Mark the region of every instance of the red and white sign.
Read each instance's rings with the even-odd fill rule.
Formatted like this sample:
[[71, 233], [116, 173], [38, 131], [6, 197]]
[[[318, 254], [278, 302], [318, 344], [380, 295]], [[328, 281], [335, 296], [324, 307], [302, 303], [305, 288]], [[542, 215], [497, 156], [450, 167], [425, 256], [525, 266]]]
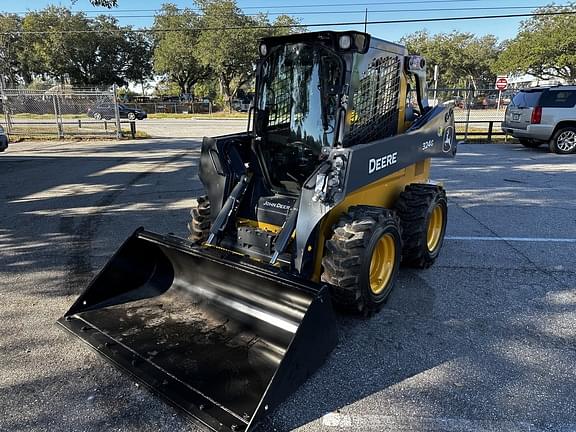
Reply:
[[507, 89], [508, 83], [508, 78], [505, 76], [498, 76], [496, 82], [496, 89], [503, 91]]

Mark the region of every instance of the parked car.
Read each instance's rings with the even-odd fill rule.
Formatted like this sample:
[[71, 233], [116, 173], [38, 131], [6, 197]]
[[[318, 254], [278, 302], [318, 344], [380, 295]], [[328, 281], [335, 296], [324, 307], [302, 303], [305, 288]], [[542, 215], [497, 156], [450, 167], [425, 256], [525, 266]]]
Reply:
[[576, 86], [557, 86], [553, 87], [538, 87], [520, 90], [512, 99], [506, 110], [505, 119], [502, 123], [502, 131], [519, 139], [520, 143], [526, 147], [533, 148], [537, 147], [544, 143], [548, 143], [550, 151], [561, 154], [576, 153]]
[[[102, 103], [89, 108], [87, 114], [97, 120], [104, 119], [109, 120], [115, 117], [114, 110], [114, 103]], [[119, 103], [118, 107], [120, 118], [126, 118], [130, 120], [141, 120], [148, 117], [145, 111], [134, 108], [127, 107], [127, 106]]]
[[2, 126], [0, 126], [0, 152], [1, 152], [5, 151], [8, 147], [8, 138], [6, 135]]

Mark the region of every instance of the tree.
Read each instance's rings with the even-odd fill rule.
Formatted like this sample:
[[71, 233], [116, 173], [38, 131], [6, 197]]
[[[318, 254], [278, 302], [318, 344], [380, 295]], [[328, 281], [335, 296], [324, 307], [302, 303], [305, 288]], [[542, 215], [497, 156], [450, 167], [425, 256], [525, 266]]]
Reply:
[[0, 47], [0, 74], [4, 79], [7, 85], [13, 84], [22, 79], [23, 72], [21, 64], [18, 58], [18, 53], [23, 49], [20, 31], [21, 31], [22, 21], [17, 15], [11, 14], [0, 14]]
[[286, 16], [279, 16], [275, 22], [276, 26], [270, 23], [267, 16], [263, 14], [253, 17], [246, 16], [237, 6], [235, 0], [195, 0], [203, 14], [202, 24], [203, 30], [199, 38], [199, 58], [202, 63], [210, 66], [218, 79], [225, 104], [228, 110], [231, 110], [231, 102], [238, 89], [253, 79], [255, 68], [255, 64], [258, 58], [258, 41], [261, 37], [282, 34], [288, 34], [292, 32], [291, 27], [277, 27], [281, 25], [287, 26], [298, 23], [293, 18]]
[[79, 31], [86, 30], [88, 26], [87, 18], [82, 13], [72, 14], [68, 9], [51, 6], [41, 11], [27, 13], [22, 23], [24, 50], [20, 52], [20, 60], [29, 76], [38, 75], [44, 77], [54, 77], [62, 83], [70, 68], [69, 62], [73, 51], [78, 51], [86, 39], [79, 34], [68, 32], [72, 30]]
[[[543, 16], [532, 16], [521, 24], [520, 31], [516, 37], [508, 42], [494, 66], [494, 70], [499, 73], [527, 73], [542, 79], [554, 77], [563, 79], [570, 83], [576, 82], [576, 22], [573, 15], [555, 15]], [[555, 12], [576, 12], [576, 4], [572, 3], [567, 6], [549, 6], [536, 10], [540, 13]]]
[[178, 9], [174, 4], [165, 4], [159, 14], [155, 17], [154, 30], [155, 47], [154, 52], [154, 72], [167, 77], [179, 85], [181, 94], [191, 94], [196, 83], [207, 78], [211, 71], [209, 65], [203, 65], [198, 59], [198, 40], [200, 35], [201, 17], [190, 9]]
[[116, 84], [124, 85], [130, 80], [141, 82], [151, 74], [151, 46], [145, 35], [132, 33], [130, 27], [120, 27], [116, 19], [108, 16], [99, 16], [92, 19], [87, 17], [82, 13], [73, 13], [66, 8], [49, 7], [41, 11], [28, 13], [23, 20], [23, 41], [19, 59], [26, 74], [28, 83], [35, 77], [52, 78], [61, 83], [68, 82], [72, 84], [96, 86]]
[[492, 35], [477, 37], [470, 33], [455, 32], [432, 35], [425, 31], [420, 31], [407, 36], [402, 39], [402, 43], [406, 45], [410, 53], [419, 54], [426, 58], [428, 65], [439, 65], [440, 74], [439, 87], [458, 87], [471, 85], [475, 88], [492, 85], [495, 78], [492, 68], [500, 50], [496, 37]]
[[127, 32], [126, 36], [127, 40], [127, 45], [125, 75], [126, 80], [136, 82], [140, 84], [142, 88], [142, 96], [145, 92], [145, 81], [152, 78], [153, 64], [153, 52], [151, 36], [145, 33]]

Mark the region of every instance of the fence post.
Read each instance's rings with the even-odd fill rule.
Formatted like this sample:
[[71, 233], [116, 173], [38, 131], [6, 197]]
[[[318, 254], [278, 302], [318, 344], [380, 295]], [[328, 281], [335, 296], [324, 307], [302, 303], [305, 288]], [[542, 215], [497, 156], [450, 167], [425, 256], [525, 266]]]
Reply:
[[492, 142], [493, 126], [494, 121], [490, 121], [489, 123], [488, 138], [488, 142]]
[[113, 90], [114, 110], [115, 114], [116, 132], [116, 138], [118, 139], [122, 138], [122, 134], [121, 127], [119, 111], [117, 96], [117, 85], [113, 83]]
[[61, 122], [61, 119], [59, 115], [59, 108], [58, 104], [57, 93], [54, 93], [52, 96], [54, 112], [57, 129], [58, 138], [63, 140], [64, 136], [63, 131], [63, 126]]
[[465, 133], [464, 141], [466, 142], [468, 139], [469, 126], [470, 120], [470, 116], [471, 108], [473, 97], [472, 98], [473, 93], [473, 89], [471, 85], [468, 89], [467, 108], [466, 120]]
[[136, 125], [135, 121], [131, 121], [130, 124], [130, 128], [132, 140], [136, 138]]
[[2, 100], [2, 105], [4, 113], [6, 126], [6, 131], [9, 136], [12, 132], [12, 125], [10, 113], [9, 99], [5, 92], [5, 87], [4, 76], [0, 73], [0, 96]]

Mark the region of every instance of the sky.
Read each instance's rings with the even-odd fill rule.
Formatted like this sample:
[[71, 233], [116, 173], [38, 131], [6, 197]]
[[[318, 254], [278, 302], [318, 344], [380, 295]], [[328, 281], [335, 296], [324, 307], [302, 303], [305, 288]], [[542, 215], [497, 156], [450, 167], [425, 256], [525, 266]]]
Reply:
[[[535, 8], [548, 4], [551, 0], [351, 0], [317, 0], [313, 3], [309, 0], [237, 0], [238, 5], [248, 14], [260, 12], [268, 12], [272, 20], [276, 14], [285, 13], [301, 18], [303, 24], [341, 22], [364, 22], [365, 9], [368, 9], [368, 21], [414, 19], [467, 16], [514, 14], [528, 13]], [[116, 16], [121, 24], [137, 27], [149, 27], [153, 21], [154, 10], [159, 9], [164, 1], [154, 0], [119, 0], [119, 7], [111, 10], [93, 7], [88, 0], [24, 0], [16, 1], [0, 0], [0, 12], [23, 13], [28, 10], [38, 10], [50, 5], [64, 6], [76, 11], [86, 11], [89, 16], [95, 15], [99, 12]], [[427, 30], [432, 33], [450, 32], [454, 30], [471, 32], [477, 35], [493, 34], [502, 40], [514, 37], [523, 18], [506, 18], [494, 20], [426, 22], [416, 23], [371, 24], [366, 31], [377, 37], [392, 41], [399, 41], [402, 36], [421, 30]], [[170, 0], [180, 7], [195, 7], [192, 0]], [[334, 27], [333, 30], [347, 30], [354, 29], [363, 31], [363, 25], [342, 27]], [[555, 0], [555, 4], [567, 4], [569, 1]]]

